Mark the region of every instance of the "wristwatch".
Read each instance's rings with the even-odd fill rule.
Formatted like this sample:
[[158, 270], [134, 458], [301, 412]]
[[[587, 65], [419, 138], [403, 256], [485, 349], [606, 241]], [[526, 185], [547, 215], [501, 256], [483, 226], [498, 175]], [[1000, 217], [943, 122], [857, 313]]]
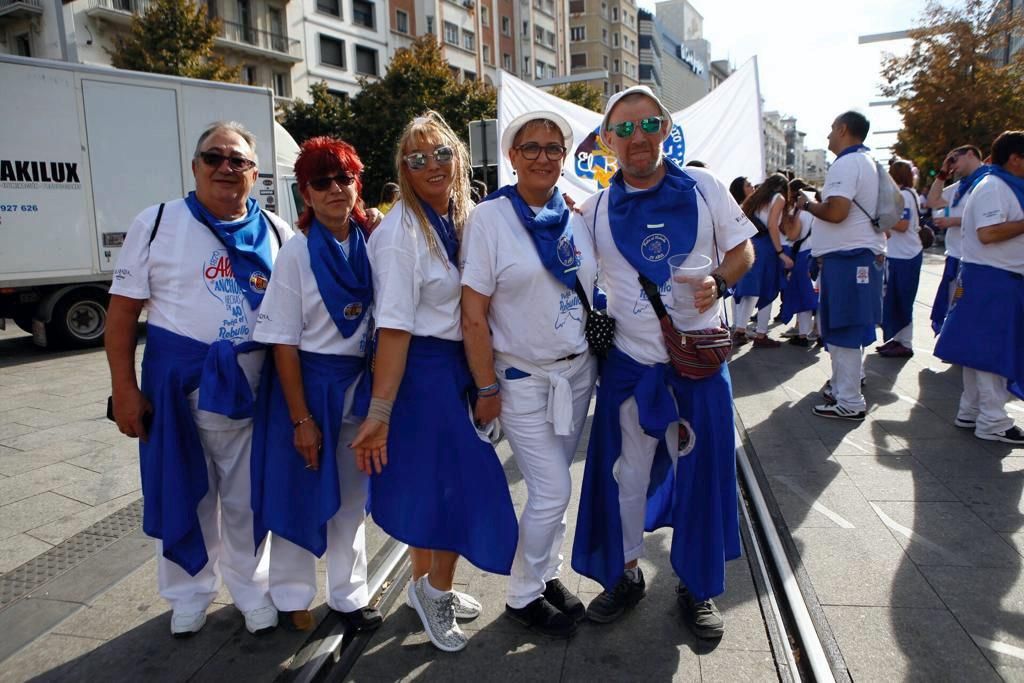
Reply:
[[725, 299], [728, 295], [728, 287], [724, 277], [717, 273], [712, 273], [711, 276], [715, 282], [716, 288], [716, 294], [719, 299]]

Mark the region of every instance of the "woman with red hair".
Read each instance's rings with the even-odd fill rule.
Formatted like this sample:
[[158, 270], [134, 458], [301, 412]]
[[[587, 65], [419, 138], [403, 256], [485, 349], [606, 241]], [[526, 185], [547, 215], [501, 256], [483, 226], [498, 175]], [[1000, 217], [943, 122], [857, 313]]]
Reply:
[[355, 630], [372, 630], [382, 622], [378, 611], [368, 607], [367, 564], [364, 527], [368, 477], [357, 468], [350, 446], [367, 410], [370, 384], [365, 352], [372, 329], [373, 284], [366, 246], [367, 220], [360, 202], [362, 162], [351, 145], [330, 137], [315, 137], [302, 144], [294, 169], [306, 209], [298, 221], [300, 232], [278, 256], [253, 338], [272, 347], [275, 371], [261, 390], [253, 443], [253, 504], [257, 544], [268, 531], [274, 533], [270, 554], [270, 593], [285, 626], [304, 631], [314, 626], [309, 608], [316, 594], [316, 558], [327, 552], [327, 603]]

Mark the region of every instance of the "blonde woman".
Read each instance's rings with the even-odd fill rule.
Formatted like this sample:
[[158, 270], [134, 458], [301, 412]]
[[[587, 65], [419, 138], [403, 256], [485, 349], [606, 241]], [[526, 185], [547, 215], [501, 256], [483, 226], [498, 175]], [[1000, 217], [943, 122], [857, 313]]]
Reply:
[[516, 546], [517, 526], [504, 472], [491, 444], [477, 435], [466, 404], [489, 395], [496, 387], [474, 387], [463, 350], [460, 307], [460, 275], [457, 265], [460, 233], [471, 208], [467, 150], [440, 115], [430, 110], [407, 125], [399, 141], [395, 167], [402, 195], [369, 240], [369, 254], [374, 274], [375, 312], [378, 334], [371, 405], [353, 445], [359, 467], [371, 475], [371, 509], [375, 522], [393, 537], [410, 545], [414, 579], [408, 590], [409, 604], [416, 609], [431, 641], [442, 651], [463, 650], [467, 641], [455, 618], [472, 618], [480, 614], [479, 602], [451, 588], [457, 560], [462, 555], [483, 570], [508, 575]]

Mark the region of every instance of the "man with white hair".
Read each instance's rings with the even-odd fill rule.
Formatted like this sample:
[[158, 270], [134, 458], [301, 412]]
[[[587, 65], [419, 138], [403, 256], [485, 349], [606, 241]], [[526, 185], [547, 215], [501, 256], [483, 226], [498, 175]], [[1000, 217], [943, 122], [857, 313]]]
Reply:
[[[670, 317], [673, 328], [685, 331], [722, 327], [722, 297], [753, 264], [753, 249], [748, 239], [757, 232], [718, 177], [701, 168], [682, 169], [663, 157], [663, 144], [672, 132], [672, 117], [648, 87], [635, 85], [610, 98], [599, 130], [603, 141], [616, 154], [618, 168], [607, 189], [587, 199], [582, 208], [599, 265], [599, 285], [607, 293], [608, 313], [617, 321], [613, 347], [604, 361], [588, 453], [573, 551], [573, 569], [599, 582], [605, 590], [587, 606], [587, 618], [599, 623], [613, 622], [645, 596], [645, 581], [637, 560], [642, 556], [644, 528], [673, 527], [671, 562], [680, 579], [678, 601], [687, 624], [699, 638], [721, 638], [725, 627], [712, 598], [724, 591], [724, 562], [740, 555], [738, 527], [731, 382], [724, 362], [705, 379], [684, 379], [670, 363], [658, 313]], [[676, 254], [699, 254], [711, 260], [711, 273], [691, 283], [673, 282], [667, 261]]]
[[[238, 122], [212, 124], [199, 138], [192, 163], [196, 189], [187, 196], [144, 209], [130, 226], [114, 273], [105, 342], [112, 380], [113, 413], [121, 433], [139, 439], [144, 509], [143, 531], [157, 539], [159, 591], [172, 607], [171, 634], [182, 638], [200, 631], [223, 579], [252, 634], [268, 632], [277, 626], [277, 612], [270, 599], [266, 566], [260, 567], [264, 549], [254, 547], [249, 470], [254, 396], [266, 352], [250, 339], [277, 252], [293, 232], [281, 219], [262, 211], [250, 195], [258, 174], [254, 137]], [[143, 307], [148, 311], [147, 338], [140, 386], [135, 373], [136, 328]]]

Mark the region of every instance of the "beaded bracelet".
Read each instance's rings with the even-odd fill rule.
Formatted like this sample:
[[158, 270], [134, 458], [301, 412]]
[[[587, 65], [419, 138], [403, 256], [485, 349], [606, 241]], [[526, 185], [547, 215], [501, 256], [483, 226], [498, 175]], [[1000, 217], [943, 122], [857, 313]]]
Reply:
[[297, 421], [293, 422], [293, 429], [297, 429], [301, 425], [306, 422], [314, 419], [311, 413]]
[[493, 396], [497, 395], [500, 391], [500, 386], [498, 383], [494, 383], [487, 386], [478, 389], [478, 397], [484, 398]]

